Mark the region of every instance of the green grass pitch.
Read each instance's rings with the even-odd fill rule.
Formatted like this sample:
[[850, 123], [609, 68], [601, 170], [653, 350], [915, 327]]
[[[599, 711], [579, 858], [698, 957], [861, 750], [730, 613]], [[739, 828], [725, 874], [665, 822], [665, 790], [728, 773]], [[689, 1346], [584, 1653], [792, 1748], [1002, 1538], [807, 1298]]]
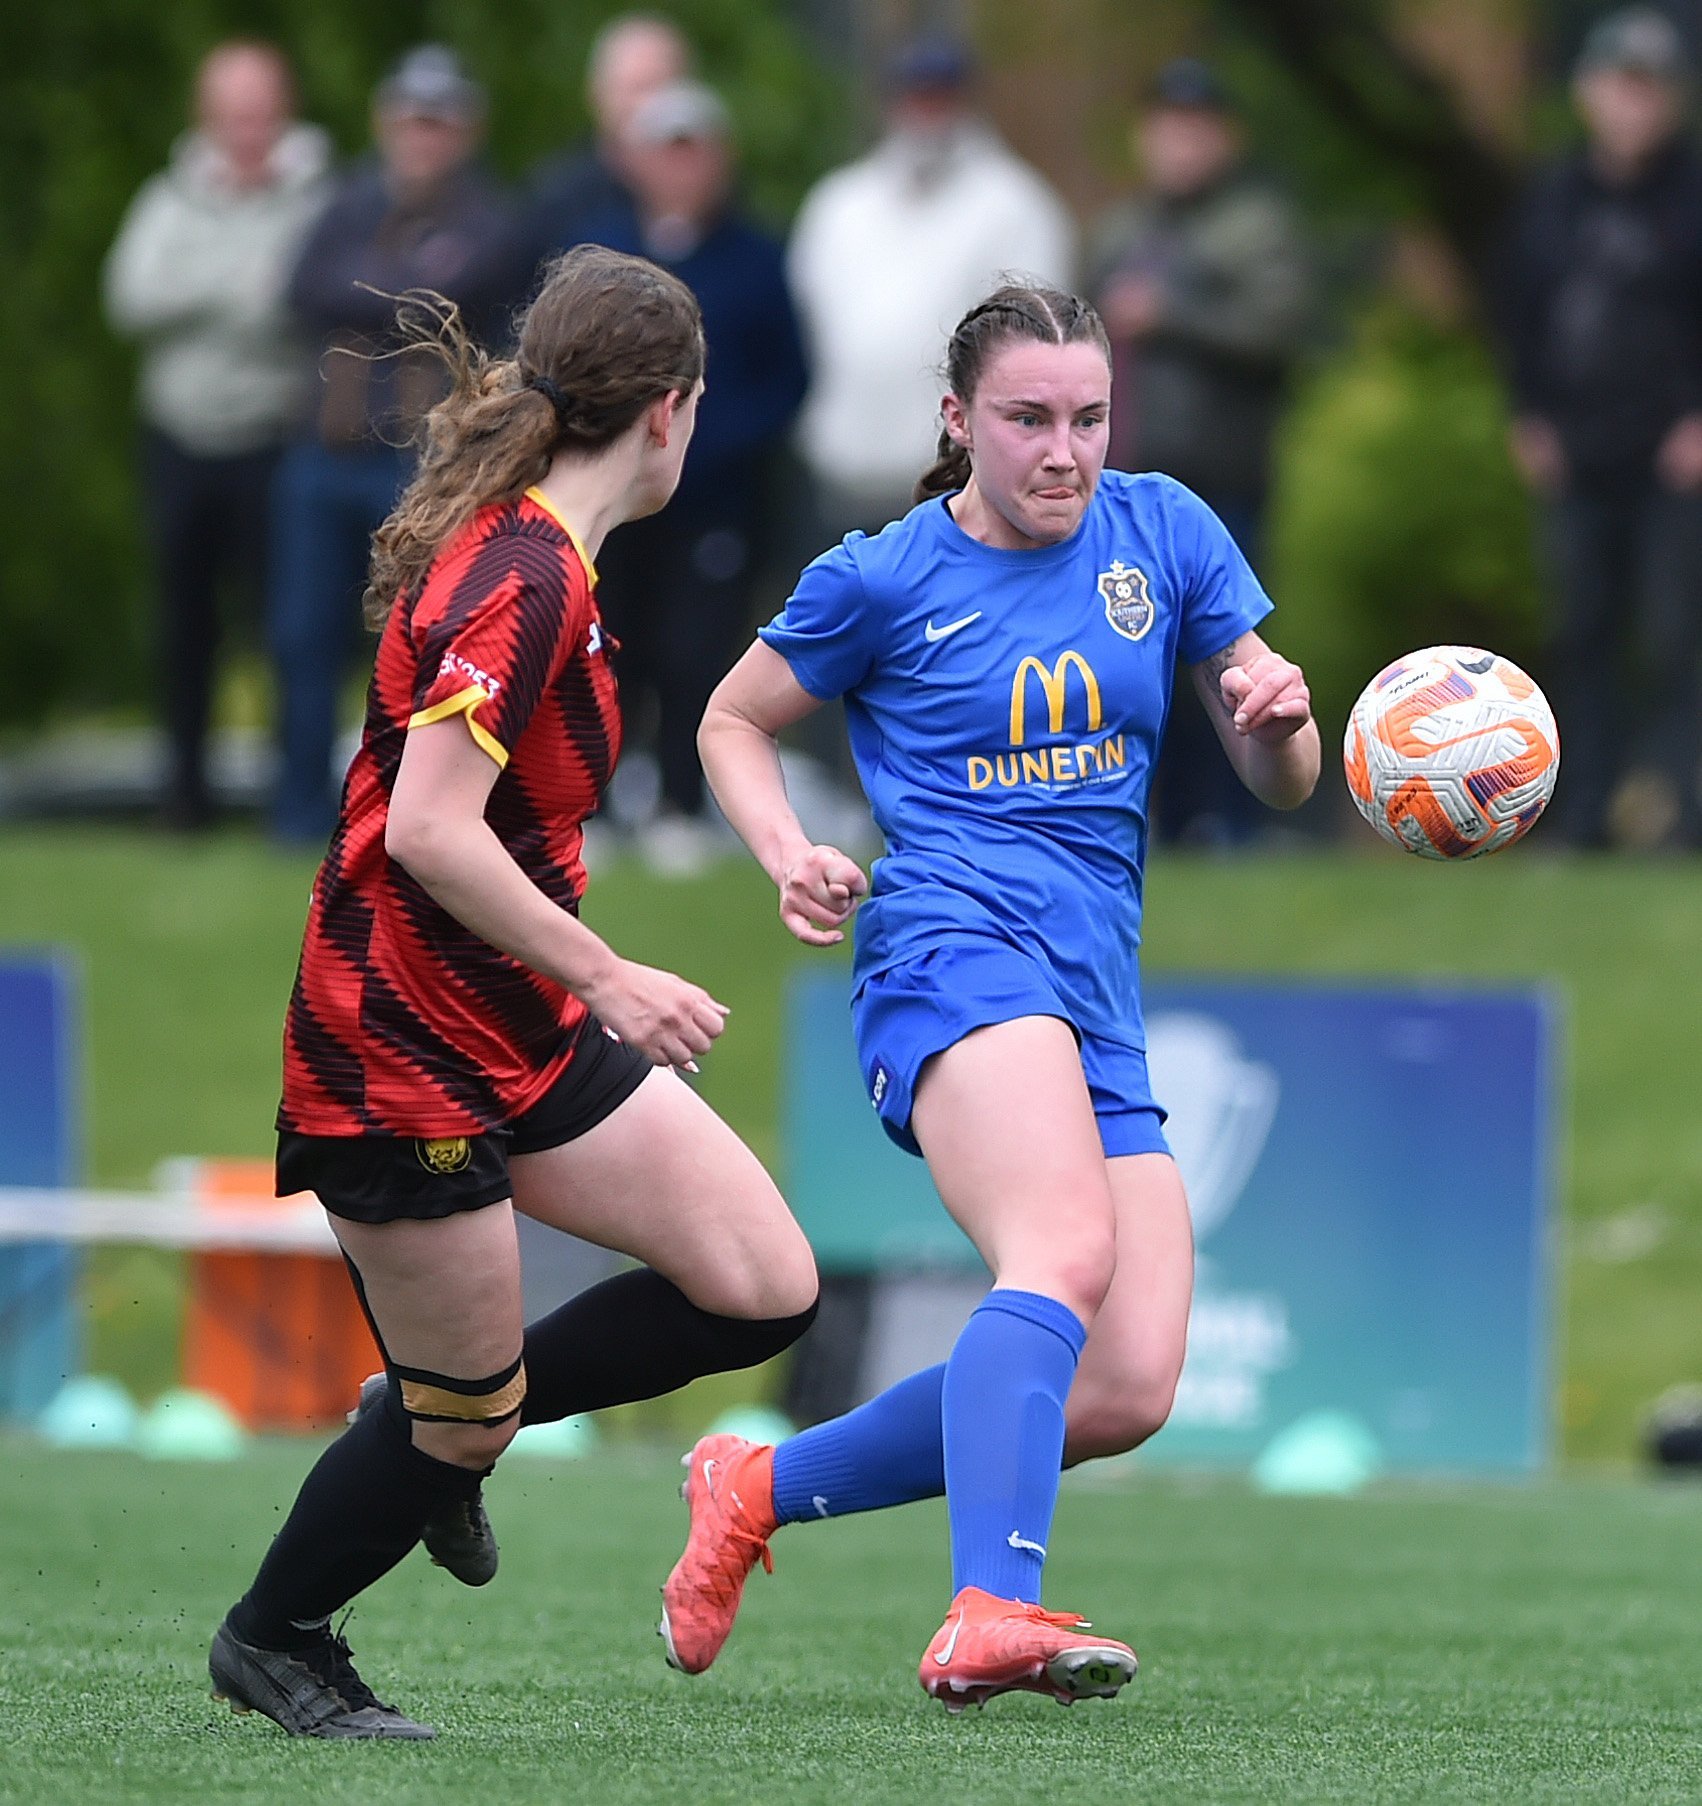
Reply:
[[714, 1671], [691, 1681], [666, 1670], [655, 1634], [656, 1588], [677, 1550], [684, 1519], [671, 1455], [628, 1447], [572, 1464], [505, 1463], [489, 1488], [504, 1568], [489, 1590], [465, 1592], [416, 1553], [360, 1602], [347, 1633], [377, 1691], [439, 1726], [433, 1746], [343, 1746], [289, 1740], [258, 1717], [236, 1717], [208, 1698], [204, 1646], [311, 1457], [310, 1445], [272, 1442], [230, 1467], [158, 1467], [127, 1456], [49, 1454], [18, 1439], [0, 1446], [0, 1801], [277, 1801], [711, 1806], [1176, 1802], [1694, 1801], [1702, 1792], [1702, 1606], [1696, 1489], [1600, 1481], [1475, 1490], [1390, 1488], [1353, 1501], [1261, 1499], [1230, 1483], [1192, 1484], [1089, 1469], [1067, 1481], [1053, 1534], [1047, 1598], [1136, 1643], [1144, 1672], [1119, 1702], [1061, 1709], [1042, 1699], [1006, 1698], [954, 1721], [919, 1692], [914, 1664], [948, 1602], [944, 1515], [937, 1505], [780, 1533], [774, 1577], [754, 1575], [738, 1633]]

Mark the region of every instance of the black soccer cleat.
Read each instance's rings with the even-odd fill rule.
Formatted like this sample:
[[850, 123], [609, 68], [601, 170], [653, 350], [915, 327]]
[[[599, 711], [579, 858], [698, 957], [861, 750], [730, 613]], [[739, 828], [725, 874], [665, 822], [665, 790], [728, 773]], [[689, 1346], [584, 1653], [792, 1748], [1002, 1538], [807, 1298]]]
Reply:
[[[430, 1559], [468, 1587], [485, 1586], [497, 1573], [501, 1553], [483, 1504], [481, 1488], [470, 1499], [450, 1501], [436, 1508], [423, 1527], [422, 1540]], [[370, 1375], [361, 1385], [358, 1403], [347, 1419], [351, 1423], [384, 1405], [389, 1381], [383, 1372]]]
[[208, 1662], [215, 1700], [228, 1701], [235, 1713], [259, 1711], [292, 1735], [352, 1739], [431, 1740], [436, 1730], [379, 1701], [355, 1670], [348, 1642], [327, 1630], [323, 1639], [302, 1650], [273, 1651], [245, 1642], [235, 1634], [227, 1617], [213, 1639]]
[[421, 1538], [432, 1561], [468, 1587], [483, 1586], [495, 1577], [499, 1562], [499, 1547], [479, 1492], [469, 1499], [452, 1500], [438, 1507], [424, 1527]]

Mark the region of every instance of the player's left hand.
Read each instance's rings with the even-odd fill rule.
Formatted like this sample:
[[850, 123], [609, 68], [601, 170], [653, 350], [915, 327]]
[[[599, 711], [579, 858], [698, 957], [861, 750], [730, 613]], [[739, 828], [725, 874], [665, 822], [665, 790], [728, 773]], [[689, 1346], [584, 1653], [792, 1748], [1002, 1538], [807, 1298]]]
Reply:
[[1220, 688], [1237, 732], [1265, 743], [1276, 743], [1291, 737], [1311, 719], [1310, 695], [1301, 667], [1274, 651], [1264, 650], [1245, 666], [1229, 666], [1221, 675]]

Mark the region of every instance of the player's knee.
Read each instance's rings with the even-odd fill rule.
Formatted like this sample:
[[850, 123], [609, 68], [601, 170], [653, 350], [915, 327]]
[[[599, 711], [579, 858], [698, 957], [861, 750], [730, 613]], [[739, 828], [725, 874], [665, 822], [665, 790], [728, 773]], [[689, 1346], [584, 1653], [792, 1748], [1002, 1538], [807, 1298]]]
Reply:
[[819, 1294], [819, 1280], [814, 1258], [807, 1241], [800, 1232], [789, 1238], [780, 1258], [769, 1272], [764, 1289], [765, 1314], [774, 1318], [795, 1318], [806, 1314], [813, 1319]]
[[523, 1359], [518, 1358], [494, 1374], [470, 1380], [420, 1369], [396, 1367], [393, 1371], [395, 1394], [401, 1413], [409, 1423], [413, 1445], [439, 1461], [480, 1471], [488, 1469], [508, 1447], [520, 1424], [520, 1412], [527, 1388]]
[[717, 1315], [754, 1321], [788, 1319], [813, 1312], [820, 1287], [813, 1257], [806, 1239], [794, 1228], [785, 1236], [761, 1244], [724, 1249], [712, 1272], [701, 1274], [690, 1292], [694, 1302]]
[[1114, 1388], [1095, 1388], [1078, 1396], [1073, 1391], [1069, 1403], [1065, 1458], [1067, 1464], [1121, 1454], [1136, 1448], [1161, 1429], [1169, 1417], [1176, 1390], [1176, 1375], [1138, 1379]]
[[519, 1426], [520, 1420], [517, 1412], [513, 1417], [495, 1424], [454, 1424], [415, 1422], [413, 1429], [413, 1442], [421, 1451], [444, 1463], [481, 1472], [487, 1471], [509, 1446]]
[[1072, 1310], [1086, 1324], [1091, 1324], [1109, 1290], [1115, 1272], [1116, 1246], [1113, 1232], [1096, 1230], [1079, 1233], [1052, 1255], [1053, 1279], [1049, 1290]]

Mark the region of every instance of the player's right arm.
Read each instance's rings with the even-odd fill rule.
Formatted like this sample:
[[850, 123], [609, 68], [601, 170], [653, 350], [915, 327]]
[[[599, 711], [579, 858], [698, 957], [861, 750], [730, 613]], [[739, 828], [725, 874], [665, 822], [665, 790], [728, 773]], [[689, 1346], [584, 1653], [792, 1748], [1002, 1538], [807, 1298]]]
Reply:
[[854, 861], [834, 847], [811, 843], [791, 806], [779, 758], [778, 733], [818, 708], [821, 701], [799, 683], [786, 659], [758, 639], [713, 693], [698, 733], [698, 750], [708, 782], [726, 817], [777, 886], [781, 920], [805, 945], [830, 946], [843, 940], [843, 926], [868, 888], [868, 879]]
[[385, 849], [446, 911], [487, 943], [564, 986], [628, 1043], [658, 1064], [691, 1067], [695, 1055], [705, 1052], [722, 1030], [727, 1010], [699, 987], [670, 973], [623, 959], [583, 923], [547, 898], [517, 865], [485, 819], [486, 803], [500, 769], [468, 730], [464, 714], [409, 729], [389, 805]]

